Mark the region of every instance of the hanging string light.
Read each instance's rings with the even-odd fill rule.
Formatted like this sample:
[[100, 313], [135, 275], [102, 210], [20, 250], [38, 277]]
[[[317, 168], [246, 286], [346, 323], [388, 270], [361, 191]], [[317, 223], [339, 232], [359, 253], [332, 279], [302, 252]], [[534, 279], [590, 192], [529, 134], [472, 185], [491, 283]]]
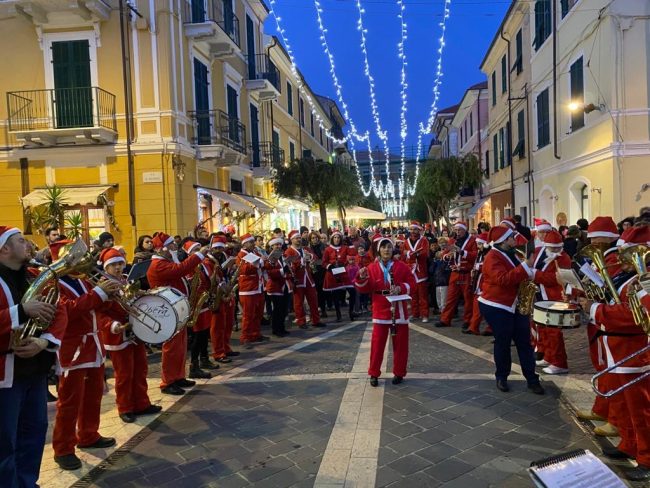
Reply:
[[404, 195], [404, 184], [406, 140], [408, 133], [408, 125], [406, 116], [407, 112], [408, 104], [407, 92], [408, 88], [406, 68], [407, 68], [407, 60], [405, 48], [406, 41], [408, 37], [407, 26], [405, 18], [405, 5], [403, 0], [397, 0], [397, 5], [399, 9], [398, 17], [400, 21], [400, 29], [401, 37], [398, 46], [398, 57], [401, 61], [400, 83], [401, 87], [400, 97], [401, 101], [400, 116], [400, 176], [398, 184], [398, 193], [401, 199]]

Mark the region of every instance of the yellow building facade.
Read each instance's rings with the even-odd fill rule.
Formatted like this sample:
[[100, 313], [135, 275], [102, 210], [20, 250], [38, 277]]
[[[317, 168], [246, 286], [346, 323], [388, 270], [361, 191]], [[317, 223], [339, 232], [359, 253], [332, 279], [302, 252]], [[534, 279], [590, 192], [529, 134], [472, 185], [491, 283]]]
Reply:
[[[330, 115], [306, 85], [304, 89], [316, 101], [305, 109], [305, 123], [299, 131], [300, 92], [293, 82], [293, 117], [289, 114], [287, 89], [293, 76], [283, 50], [262, 30], [269, 12], [262, 0], [134, 0], [123, 17], [104, 0], [64, 2], [10, 0], [0, 3], [0, 41], [13, 49], [3, 49], [4, 65], [12, 68], [0, 71], [0, 89], [8, 102], [0, 107], [0, 176], [5, 183], [0, 189], [2, 224], [31, 230], [24, 211], [43, 202], [46, 186], [64, 187], [65, 203], [84, 218], [84, 235], [91, 239], [107, 229], [130, 252], [139, 236], [159, 231], [186, 236], [201, 221], [212, 231], [232, 223], [238, 232], [258, 231], [271, 217], [298, 206], [296, 220], [307, 224], [308, 207], [300, 202], [279, 202], [274, 197], [269, 175], [274, 164], [286, 164], [293, 146], [296, 158], [308, 153], [326, 160], [332, 149], [324, 136], [322, 144], [318, 126], [312, 137], [309, 123], [312, 110], [322, 115], [326, 128], [331, 129]], [[35, 241], [43, 243], [33, 228]]]

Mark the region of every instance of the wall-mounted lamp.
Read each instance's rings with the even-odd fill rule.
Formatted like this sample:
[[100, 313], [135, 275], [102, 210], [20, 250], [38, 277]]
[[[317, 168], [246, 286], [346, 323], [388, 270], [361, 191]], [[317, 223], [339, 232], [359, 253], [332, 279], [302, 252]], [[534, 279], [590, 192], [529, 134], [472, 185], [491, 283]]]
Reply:
[[602, 194], [602, 188], [598, 187], [593, 187], [591, 190], [592, 193], [597, 192], [598, 194]]
[[642, 185], [640, 190], [637, 194], [635, 198], [635, 201], [640, 201], [641, 199], [641, 194], [650, 189], [650, 183], [646, 183]]
[[596, 110], [601, 111], [601, 112], [605, 110], [605, 106], [602, 104], [597, 105], [593, 103], [586, 104], [582, 102], [574, 102], [569, 103], [568, 107], [570, 112], [575, 112], [582, 111], [587, 114], [592, 112]]

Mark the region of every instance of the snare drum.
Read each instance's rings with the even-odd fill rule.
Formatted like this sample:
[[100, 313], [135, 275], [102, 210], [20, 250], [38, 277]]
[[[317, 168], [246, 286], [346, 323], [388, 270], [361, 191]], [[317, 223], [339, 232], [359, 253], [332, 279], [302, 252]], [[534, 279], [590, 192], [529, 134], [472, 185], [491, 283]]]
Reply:
[[578, 328], [581, 324], [580, 306], [574, 304], [557, 301], [539, 301], [534, 304], [533, 321], [538, 325], [551, 328], [568, 329]]
[[170, 287], [159, 287], [136, 299], [132, 304], [133, 308], [143, 311], [138, 316], [130, 315], [129, 319], [134, 335], [143, 342], [151, 344], [161, 344], [173, 337], [183, 326], [190, 316], [190, 308], [188, 299], [179, 291]]

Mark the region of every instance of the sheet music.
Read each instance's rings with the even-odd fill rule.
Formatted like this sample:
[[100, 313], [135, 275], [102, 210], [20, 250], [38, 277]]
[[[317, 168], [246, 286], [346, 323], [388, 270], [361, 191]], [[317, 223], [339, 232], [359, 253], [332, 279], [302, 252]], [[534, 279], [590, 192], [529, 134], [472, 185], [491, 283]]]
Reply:
[[385, 296], [386, 298], [390, 303], [402, 301], [411, 300], [410, 296], [406, 294], [401, 294], [403, 295], [387, 295]]
[[542, 482], [541, 486], [551, 488], [625, 488], [626, 486], [614, 472], [591, 452], [587, 450], [584, 454], [557, 462], [550, 462], [543, 466], [529, 468], [529, 472], [535, 481]]
[[249, 263], [253, 264], [257, 262], [260, 258], [259, 256], [253, 253], [247, 253], [243, 258], [243, 260]]
[[333, 275], [338, 275], [346, 272], [346, 271], [345, 267], [335, 267], [337, 268], [332, 268], [331, 271]]
[[580, 267], [580, 271], [589, 279], [595, 284], [600, 287], [604, 287], [604, 282], [600, 276], [589, 264], [585, 263]]
[[[573, 289], [576, 289], [584, 291], [582, 284], [579, 278], [576, 273], [573, 269], [559, 269], [559, 273], [561, 280]], [[570, 291], [567, 292], [570, 293]]]

